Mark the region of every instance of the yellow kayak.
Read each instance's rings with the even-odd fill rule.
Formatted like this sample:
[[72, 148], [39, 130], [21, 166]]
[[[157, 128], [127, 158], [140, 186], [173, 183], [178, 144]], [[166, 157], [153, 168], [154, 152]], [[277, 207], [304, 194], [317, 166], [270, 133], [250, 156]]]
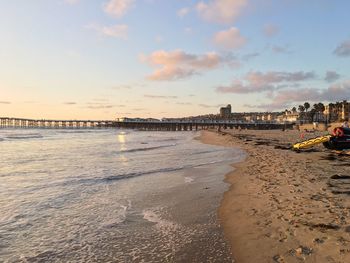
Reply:
[[311, 139], [298, 143], [297, 143], [293, 145], [293, 149], [295, 149], [296, 150], [309, 148], [318, 144], [325, 143], [323, 142], [328, 142], [332, 136], [330, 135], [325, 135], [327, 136], [322, 136]]

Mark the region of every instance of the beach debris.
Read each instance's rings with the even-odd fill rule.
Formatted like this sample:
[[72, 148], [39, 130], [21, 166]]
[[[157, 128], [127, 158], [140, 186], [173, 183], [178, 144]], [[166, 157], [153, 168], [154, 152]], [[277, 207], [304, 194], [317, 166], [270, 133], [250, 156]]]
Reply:
[[290, 255], [299, 257], [304, 256], [308, 256], [312, 254], [313, 253], [313, 249], [309, 247], [305, 246], [301, 246], [295, 249], [290, 250], [289, 253]]
[[315, 243], [319, 244], [323, 244], [324, 243], [326, 238], [324, 237], [322, 238], [316, 238], [312, 241]]
[[346, 175], [340, 175], [336, 174], [330, 177], [332, 179], [350, 179], [350, 176]]
[[278, 254], [276, 255], [272, 257], [274, 258], [272, 258], [274, 262], [281, 263], [285, 262], [282, 256]]

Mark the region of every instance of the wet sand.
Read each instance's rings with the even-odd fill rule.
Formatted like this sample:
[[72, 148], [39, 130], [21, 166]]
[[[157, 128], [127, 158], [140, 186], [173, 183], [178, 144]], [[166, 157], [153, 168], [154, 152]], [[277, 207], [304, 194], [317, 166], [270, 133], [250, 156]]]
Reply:
[[[289, 150], [291, 144], [300, 140], [301, 133], [297, 131], [250, 131], [225, 130], [220, 133], [213, 131], [204, 131], [200, 137], [204, 143], [237, 147], [246, 151], [249, 155], [244, 162], [234, 165], [236, 169], [226, 176], [226, 181], [232, 185], [225, 194], [219, 210], [219, 215], [226, 237], [229, 241], [235, 262], [350, 262], [350, 156], [340, 156], [321, 146], [299, 153]], [[303, 133], [304, 138], [314, 137], [325, 133]]]

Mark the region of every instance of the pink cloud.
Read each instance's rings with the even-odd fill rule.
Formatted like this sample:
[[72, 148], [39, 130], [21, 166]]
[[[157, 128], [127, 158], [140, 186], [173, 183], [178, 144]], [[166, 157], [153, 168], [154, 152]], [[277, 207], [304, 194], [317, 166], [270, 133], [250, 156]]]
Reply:
[[94, 24], [86, 26], [86, 28], [94, 30], [100, 34], [105, 36], [110, 37], [124, 39], [124, 40], [127, 39], [128, 33], [128, 26], [123, 24], [108, 26], [102, 26]]
[[264, 35], [268, 37], [272, 37], [278, 34], [279, 33], [279, 29], [276, 25], [270, 24], [266, 24], [263, 29], [263, 31]]
[[201, 1], [196, 6], [197, 11], [200, 17], [207, 21], [212, 22], [223, 24], [229, 24], [233, 22], [241, 13], [243, 9], [247, 4], [247, 0], [213, 0], [205, 2]]
[[104, 4], [103, 8], [106, 13], [114, 17], [119, 18], [120, 18], [126, 14], [127, 12], [132, 6], [134, 2], [134, 0], [110, 0], [110, 1]]
[[235, 49], [240, 48], [245, 45], [247, 41], [246, 38], [241, 35], [239, 29], [234, 27], [232, 27], [227, 30], [217, 32], [214, 36], [213, 41], [215, 44], [223, 48], [228, 49]]
[[255, 93], [269, 91], [274, 91], [282, 88], [286, 85], [294, 85], [295, 82], [306, 81], [315, 78], [314, 72], [305, 72], [301, 71], [295, 72], [278, 72], [272, 71], [267, 73], [257, 72], [250, 72], [241, 80], [235, 79], [230, 86], [220, 86], [215, 89], [219, 93]]
[[350, 80], [344, 82], [333, 85], [325, 89], [309, 88], [297, 88], [293, 89], [283, 90], [276, 91], [275, 95], [271, 97], [271, 102], [267, 104], [256, 105], [255, 108], [261, 108], [270, 110], [277, 109], [282, 109], [290, 106], [291, 105], [296, 105], [303, 102], [307, 101], [312, 102], [332, 102], [346, 100], [350, 100]]
[[149, 64], [154, 67], [157, 67], [153, 73], [147, 77], [151, 80], [172, 80], [183, 79], [196, 74], [199, 74], [204, 71], [211, 70], [217, 68], [224, 63], [229, 63], [225, 59], [214, 52], [211, 52], [200, 55], [196, 55], [187, 53], [181, 50], [168, 51], [161, 50], [153, 52], [150, 56], [141, 55], [141, 61]]

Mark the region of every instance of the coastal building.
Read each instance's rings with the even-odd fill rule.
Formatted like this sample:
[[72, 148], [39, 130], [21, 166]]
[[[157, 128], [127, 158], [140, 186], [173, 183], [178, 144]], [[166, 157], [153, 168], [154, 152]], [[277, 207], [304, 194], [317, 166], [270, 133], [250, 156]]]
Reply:
[[325, 109], [323, 113], [325, 117], [325, 119], [329, 122], [333, 122], [345, 120], [349, 120], [350, 118], [350, 103], [346, 101], [341, 101], [343, 102], [330, 103], [327, 105], [325, 105]]
[[350, 103], [346, 102], [343, 102], [342, 104], [341, 119], [342, 120], [349, 120], [350, 116]]
[[226, 107], [221, 107], [220, 110], [220, 117], [226, 119], [230, 118], [231, 116], [232, 111], [231, 106], [229, 103]]
[[281, 123], [284, 122], [297, 122], [299, 119], [299, 113], [295, 111], [296, 112], [286, 110], [286, 111], [282, 113], [284, 114], [280, 114], [276, 116], [276, 121]]

